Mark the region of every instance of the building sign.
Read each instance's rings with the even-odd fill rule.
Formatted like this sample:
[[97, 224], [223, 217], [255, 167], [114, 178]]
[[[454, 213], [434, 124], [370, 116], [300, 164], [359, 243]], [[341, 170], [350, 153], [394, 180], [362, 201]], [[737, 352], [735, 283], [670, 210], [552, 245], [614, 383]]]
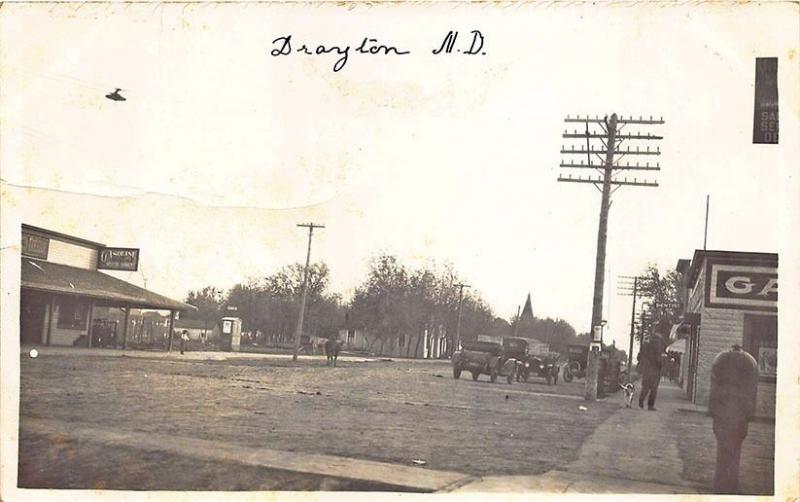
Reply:
[[779, 137], [778, 88], [777, 80], [778, 60], [775, 56], [768, 58], [756, 58], [755, 102], [754, 113], [753, 144], [777, 144]]
[[778, 290], [778, 281], [777, 268], [771, 267], [710, 263], [710, 275], [707, 306], [714, 307], [765, 310], [777, 310]]
[[97, 269], [131, 271], [136, 271], [138, 268], [139, 254], [139, 249], [133, 248], [118, 248], [107, 247], [99, 249]]
[[48, 256], [49, 246], [49, 238], [37, 235], [26, 233], [22, 233], [21, 248], [21, 254], [27, 256], [46, 260]]

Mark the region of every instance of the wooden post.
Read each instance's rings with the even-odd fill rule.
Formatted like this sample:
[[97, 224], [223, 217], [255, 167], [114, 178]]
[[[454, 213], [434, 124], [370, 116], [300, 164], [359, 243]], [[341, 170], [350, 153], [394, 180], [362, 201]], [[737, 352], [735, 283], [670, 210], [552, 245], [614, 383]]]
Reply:
[[627, 384], [631, 383], [632, 374], [633, 358], [634, 333], [635, 325], [635, 320], [636, 302], [638, 290], [638, 276], [634, 278], [633, 298], [631, 319], [630, 334], [627, 367]]
[[175, 311], [170, 309], [170, 314], [168, 330], [168, 336], [167, 351], [171, 353], [172, 343], [172, 339], [174, 327], [175, 317]]
[[47, 323], [46, 335], [46, 339], [45, 343], [48, 347], [51, 344], [52, 326], [54, 320], [55, 304], [55, 296], [51, 296], [51, 299], [49, 305], [49, 309]]
[[87, 329], [88, 347], [92, 348], [92, 332], [93, 318], [95, 302], [91, 301], [89, 305], [87, 319]]
[[129, 322], [130, 307], [123, 307], [122, 309], [125, 313], [124, 319], [123, 334], [123, 350], [127, 350], [128, 346], [128, 342]]
[[590, 401], [595, 401], [597, 398], [598, 374], [601, 350], [590, 347], [588, 354], [587, 363], [584, 399]]

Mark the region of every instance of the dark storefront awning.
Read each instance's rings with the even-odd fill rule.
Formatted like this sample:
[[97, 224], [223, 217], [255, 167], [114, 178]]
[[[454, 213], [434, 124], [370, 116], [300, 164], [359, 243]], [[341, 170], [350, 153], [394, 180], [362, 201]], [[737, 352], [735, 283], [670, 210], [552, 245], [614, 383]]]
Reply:
[[147, 309], [174, 310], [182, 311], [189, 310], [197, 310], [194, 306], [159, 295], [101, 272], [23, 257], [21, 271], [21, 289], [68, 295], [77, 295], [93, 298], [111, 306], [122, 306]]

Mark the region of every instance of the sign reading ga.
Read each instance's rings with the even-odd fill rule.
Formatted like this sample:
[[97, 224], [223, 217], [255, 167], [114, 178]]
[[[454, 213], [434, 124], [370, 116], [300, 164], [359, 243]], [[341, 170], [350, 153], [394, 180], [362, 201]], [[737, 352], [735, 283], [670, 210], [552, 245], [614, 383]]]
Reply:
[[708, 306], [736, 308], [752, 308], [773, 310], [777, 309], [778, 291], [778, 277], [776, 268], [753, 266], [717, 264], [711, 264], [709, 288]]
[[138, 270], [139, 253], [139, 249], [135, 248], [119, 248], [105, 247], [100, 250], [98, 254], [98, 262], [97, 269], [129, 271], [134, 271]]

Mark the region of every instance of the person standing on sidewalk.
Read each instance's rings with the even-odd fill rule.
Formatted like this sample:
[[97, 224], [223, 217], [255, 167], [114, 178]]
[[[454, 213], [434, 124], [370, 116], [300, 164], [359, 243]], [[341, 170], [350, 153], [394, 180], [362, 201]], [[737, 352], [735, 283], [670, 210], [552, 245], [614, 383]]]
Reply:
[[663, 360], [662, 356], [666, 348], [664, 337], [668, 336], [669, 328], [666, 322], [661, 322], [655, 326], [653, 335], [646, 338], [642, 344], [637, 358], [638, 362], [638, 371], [642, 378], [642, 386], [639, 396], [639, 407], [643, 409], [645, 398], [647, 398], [648, 406], [648, 410], [655, 411], [655, 404], [658, 387], [660, 382]]
[[184, 354], [185, 346], [189, 339], [188, 332], [187, 330], [183, 330], [181, 334], [180, 341], [180, 354], [182, 355]]

